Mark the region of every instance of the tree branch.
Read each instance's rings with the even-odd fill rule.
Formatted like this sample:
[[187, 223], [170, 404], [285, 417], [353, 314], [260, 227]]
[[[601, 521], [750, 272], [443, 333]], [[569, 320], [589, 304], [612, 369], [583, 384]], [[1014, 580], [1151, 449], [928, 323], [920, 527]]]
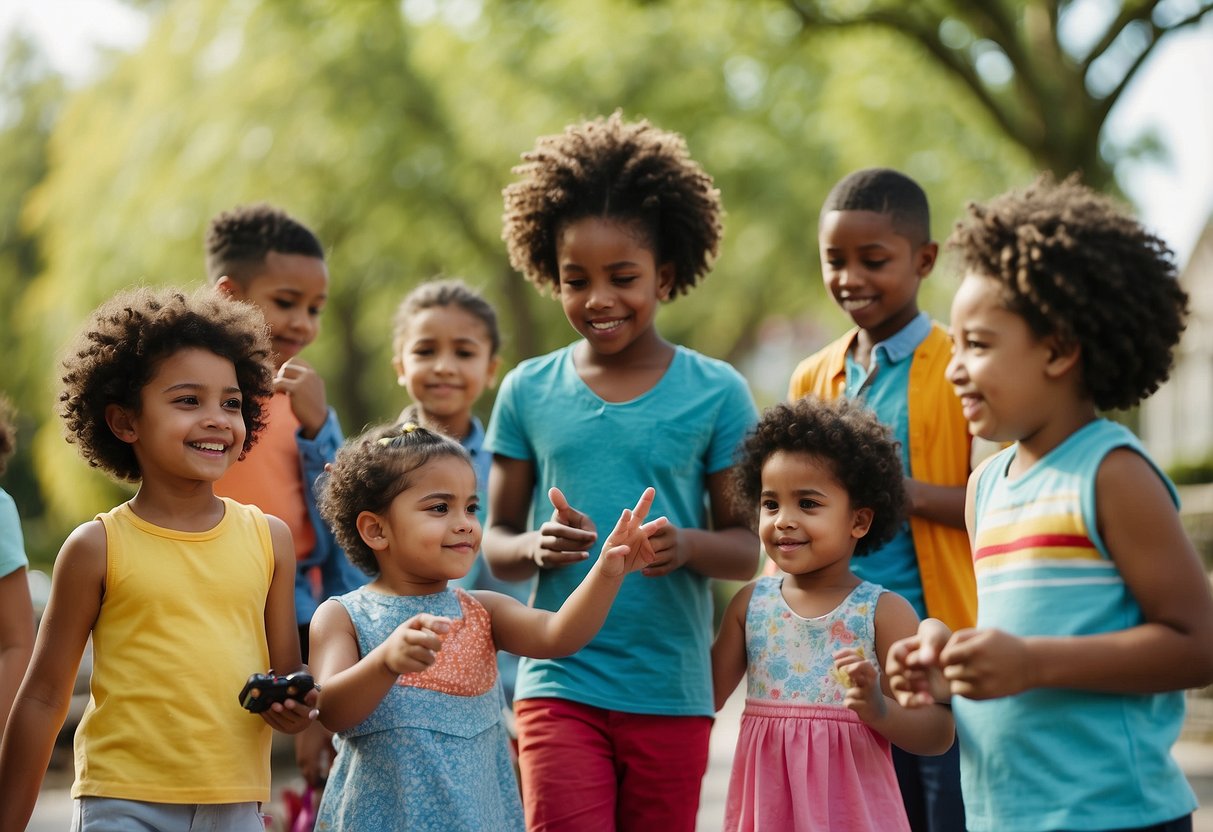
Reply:
[[1106, 52], [1129, 24], [1142, 19], [1149, 21], [1155, 8], [1159, 5], [1162, 0], [1145, 0], [1145, 2], [1131, 2], [1125, 3], [1117, 17], [1109, 26], [1100, 40], [1090, 49], [1088, 53], [1080, 62], [1080, 74], [1084, 77], [1091, 64]]

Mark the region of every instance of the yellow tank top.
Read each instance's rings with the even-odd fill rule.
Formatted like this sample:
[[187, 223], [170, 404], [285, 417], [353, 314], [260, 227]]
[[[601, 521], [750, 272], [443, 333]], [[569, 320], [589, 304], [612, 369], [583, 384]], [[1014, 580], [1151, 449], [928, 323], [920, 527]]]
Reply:
[[249, 674], [267, 670], [269, 658], [263, 615], [275, 563], [268, 524], [261, 510], [225, 499], [225, 517], [206, 532], [183, 532], [159, 527], [140, 519], [126, 503], [100, 516], [107, 538], [105, 594], [92, 632], [94, 657], [90, 700], [75, 737], [76, 779], [71, 796], [96, 796], [166, 803], [226, 803], [269, 800], [271, 730], [262, 719], [241, 709], [236, 696]]

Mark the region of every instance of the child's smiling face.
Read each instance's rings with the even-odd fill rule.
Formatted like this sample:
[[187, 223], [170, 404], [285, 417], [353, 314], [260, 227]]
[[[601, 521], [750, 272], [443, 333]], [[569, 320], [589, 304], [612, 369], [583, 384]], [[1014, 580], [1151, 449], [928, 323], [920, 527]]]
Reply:
[[594, 352], [603, 355], [617, 355], [651, 333], [659, 302], [669, 297], [673, 284], [673, 264], [658, 264], [653, 250], [643, 239], [639, 229], [624, 221], [591, 217], [570, 223], [560, 233], [557, 244], [557, 259], [559, 271], [559, 298], [566, 316], [576, 331], [584, 337]]
[[1049, 401], [1056, 391], [1048, 383], [1050, 362], [1056, 357], [1049, 341], [1035, 335], [1024, 318], [1006, 308], [1000, 292], [1000, 284], [988, 277], [972, 273], [966, 275], [953, 300], [951, 319], [953, 355], [947, 369], [947, 375], [961, 401], [964, 414], [973, 434], [995, 441], [1016, 441], [1031, 437], [1043, 426], [1051, 410]]

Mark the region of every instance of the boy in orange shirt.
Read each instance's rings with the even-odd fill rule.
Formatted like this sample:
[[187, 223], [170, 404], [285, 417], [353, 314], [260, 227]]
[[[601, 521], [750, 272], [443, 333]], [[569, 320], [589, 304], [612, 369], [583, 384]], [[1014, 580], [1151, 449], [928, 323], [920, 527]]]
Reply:
[[[954, 628], [974, 626], [976, 609], [975, 580], [963, 515], [965, 487], [970, 469], [971, 438], [959, 402], [945, 374], [952, 347], [946, 330], [918, 308], [918, 288], [934, 267], [939, 247], [930, 237], [929, 209], [925, 193], [911, 178], [890, 169], [875, 168], [856, 171], [837, 183], [825, 200], [819, 219], [819, 249], [825, 285], [838, 305], [849, 315], [857, 327], [799, 364], [788, 389], [790, 401], [812, 394], [829, 400], [843, 396], [861, 400], [893, 431], [900, 444], [910, 505], [910, 519], [893, 540], [852, 564], [857, 575], [906, 597], [920, 616], [942, 619]], [[893, 748], [894, 763], [912, 829], [931, 831], [965, 829], [956, 745], [940, 757], [918, 757]]]
[[[329, 280], [323, 248], [313, 232], [278, 208], [258, 203], [222, 213], [211, 220], [205, 238], [206, 264], [209, 281], [222, 295], [256, 304], [269, 327], [275, 371], [273, 396], [266, 406], [267, 426], [256, 446], [214, 483], [216, 494], [250, 504], [283, 519], [291, 530], [297, 561], [295, 603], [302, 657], [307, 661], [309, 623], [320, 602], [365, 584], [365, 576], [352, 566], [320, 516], [313, 485], [344, 440], [335, 412], [327, 404], [324, 381], [298, 354], [318, 336], [321, 313], [327, 300]], [[312, 787], [322, 785], [333, 756], [331, 735], [317, 722], [297, 738], [296, 751], [301, 774]]]

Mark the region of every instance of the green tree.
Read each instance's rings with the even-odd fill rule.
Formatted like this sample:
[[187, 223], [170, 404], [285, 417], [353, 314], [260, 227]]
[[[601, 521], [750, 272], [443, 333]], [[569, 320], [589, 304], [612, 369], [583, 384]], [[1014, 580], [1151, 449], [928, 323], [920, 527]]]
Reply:
[[[660, 325], [666, 336], [711, 355], [741, 361], [769, 318], [798, 324], [821, 313], [821, 339], [848, 323], [826, 300], [816, 268], [817, 209], [832, 182], [855, 167], [882, 163], [902, 168], [924, 183], [944, 224], [970, 199], [986, 197], [1030, 175], [1029, 157], [1002, 137], [997, 124], [958, 94], [922, 108], [916, 89], [936, 74], [920, 57], [892, 49], [896, 37], [882, 32], [852, 32], [805, 51], [799, 19], [779, 0], [682, 0], [639, 6], [629, 0], [500, 2], [339, 3], [335, 0], [211, 0], [147, 6], [153, 20], [147, 42], [69, 100], [51, 138], [51, 167], [29, 199], [28, 224], [46, 250], [45, 266], [22, 294], [22, 315], [38, 324], [23, 345], [51, 389], [55, 354], [89, 309], [121, 286], [137, 282], [199, 284], [203, 281], [201, 239], [210, 215], [239, 203], [263, 199], [281, 205], [314, 227], [328, 248], [333, 285], [321, 338], [306, 354], [328, 379], [330, 397], [349, 432], [396, 414], [405, 402], [389, 364], [391, 311], [415, 282], [438, 273], [458, 274], [481, 286], [502, 314], [507, 364], [568, 342], [573, 336], [557, 305], [510, 270], [500, 238], [501, 189], [536, 136], [618, 108], [686, 135], [692, 154], [715, 176], [728, 211], [722, 256], [702, 287], [663, 310]], [[40, 414], [38, 470], [55, 522], [67, 528], [123, 494], [85, 468], [45, 407]], [[879, 67], [868, 59], [872, 53], [889, 54]], [[940, 278], [936, 298], [951, 288]]]
[[786, 0], [804, 24], [806, 36], [813, 38], [837, 29], [880, 28], [912, 41], [927, 58], [958, 82], [1010, 140], [1022, 147], [1039, 166], [1061, 177], [1078, 170], [1093, 187], [1110, 187], [1117, 155], [1133, 149], [1101, 148], [1100, 135], [1111, 111], [1164, 37], [1200, 23], [1213, 9], [1213, 3], [1193, 0], [1123, 0], [1113, 4], [1076, 0], [946, 0], [849, 2], [845, 0]]

